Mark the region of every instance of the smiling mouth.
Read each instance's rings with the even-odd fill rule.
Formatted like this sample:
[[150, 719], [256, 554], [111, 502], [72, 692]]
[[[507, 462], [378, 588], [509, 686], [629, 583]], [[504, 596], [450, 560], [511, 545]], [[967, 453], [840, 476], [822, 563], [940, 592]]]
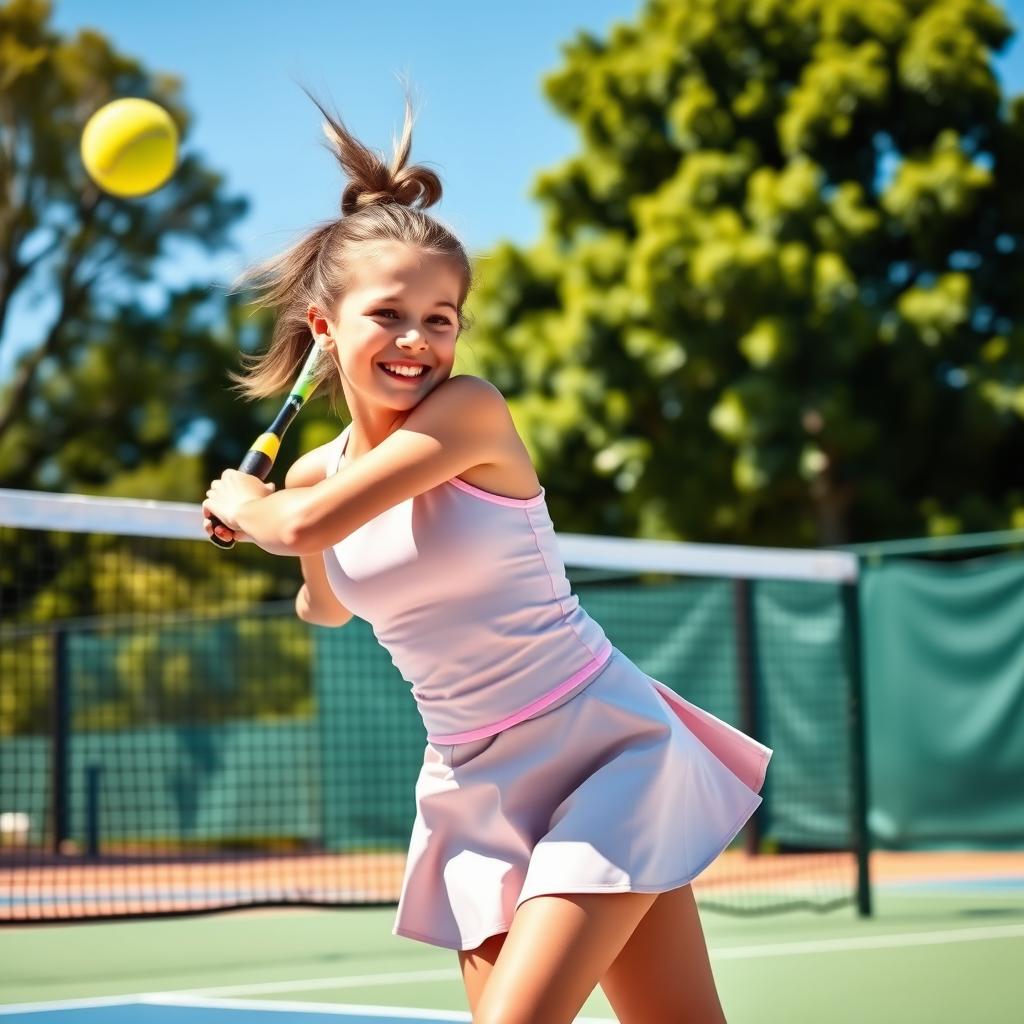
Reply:
[[388, 376], [393, 379], [404, 381], [416, 381], [421, 380], [429, 374], [429, 368], [425, 367], [419, 374], [403, 374], [391, 371], [383, 364], [377, 363], [378, 367]]

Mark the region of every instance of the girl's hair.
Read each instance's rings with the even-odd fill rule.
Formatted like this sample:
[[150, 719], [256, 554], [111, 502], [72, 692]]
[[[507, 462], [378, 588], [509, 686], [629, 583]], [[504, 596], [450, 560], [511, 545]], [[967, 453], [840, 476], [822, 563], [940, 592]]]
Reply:
[[[458, 329], [460, 333], [469, 326], [462, 309], [473, 282], [471, 265], [462, 244], [448, 228], [422, 210], [441, 199], [442, 187], [438, 174], [421, 164], [405, 166], [410, 153], [413, 116], [407, 87], [404, 129], [389, 167], [383, 155], [367, 148], [303, 86], [302, 88], [324, 116], [323, 131], [348, 180], [341, 197], [341, 217], [320, 224], [291, 248], [244, 271], [231, 283], [230, 293], [252, 288], [257, 308], [269, 307], [279, 311], [269, 347], [262, 355], [241, 354], [245, 373], [228, 372], [235, 390], [250, 400], [289, 391], [313, 339], [306, 314], [310, 304], [327, 313], [335, 310], [345, 290], [348, 271], [361, 248], [384, 242], [401, 242], [433, 255], [450, 257], [462, 272], [463, 284], [458, 301]], [[316, 378], [317, 389], [326, 383], [331, 406], [334, 410], [343, 389], [330, 361], [325, 358]]]

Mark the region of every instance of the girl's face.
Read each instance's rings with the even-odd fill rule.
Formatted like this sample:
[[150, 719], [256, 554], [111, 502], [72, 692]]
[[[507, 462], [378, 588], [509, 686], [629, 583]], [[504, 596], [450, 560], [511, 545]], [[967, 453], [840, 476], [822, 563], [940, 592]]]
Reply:
[[[457, 304], [463, 281], [452, 259], [424, 253], [406, 245], [392, 242], [365, 247], [354, 263], [345, 293], [325, 331], [324, 345], [339, 369], [350, 412], [356, 418], [383, 409], [410, 411], [424, 396], [451, 375], [458, 332]], [[319, 334], [324, 321], [311, 310], [310, 322]], [[402, 375], [401, 365], [411, 366], [406, 375]]]

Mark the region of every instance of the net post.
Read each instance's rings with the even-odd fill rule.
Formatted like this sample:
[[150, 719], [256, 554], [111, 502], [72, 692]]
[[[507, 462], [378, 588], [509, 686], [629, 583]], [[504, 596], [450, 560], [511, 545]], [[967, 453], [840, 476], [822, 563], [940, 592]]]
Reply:
[[102, 771], [102, 765], [93, 763], [86, 766], [86, 855], [90, 858], [98, 858], [100, 854], [100, 787]]
[[[740, 715], [739, 729], [753, 738], [759, 738], [757, 703], [759, 685], [757, 669], [758, 665], [757, 642], [753, 597], [754, 581], [738, 577], [733, 583], [737, 679]], [[744, 849], [749, 856], [755, 856], [760, 852], [761, 838], [761, 812], [759, 808], [749, 820], [744, 830]]]
[[50, 806], [52, 853], [60, 857], [66, 850], [66, 841], [69, 837], [69, 778], [70, 702], [66, 631], [59, 626], [52, 634], [52, 683], [50, 773]]
[[868, 824], [868, 797], [866, 727], [862, 650], [862, 628], [859, 597], [860, 570], [856, 578], [841, 585], [841, 596], [846, 627], [846, 651], [849, 685], [849, 734], [851, 765], [851, 828], [857, 867], [856, 902], [859, 916], [872, 917], [872, 906], [870, 882], [870, 836]]

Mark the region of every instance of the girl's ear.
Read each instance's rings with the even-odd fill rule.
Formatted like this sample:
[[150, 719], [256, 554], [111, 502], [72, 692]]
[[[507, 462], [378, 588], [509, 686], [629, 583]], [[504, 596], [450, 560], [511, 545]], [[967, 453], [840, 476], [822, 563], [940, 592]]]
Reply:
[[307, 321], [315, 341], [320, 344], [323, 336], [330, 334], [331, 324], [315, 306], [310, 306], [307, 312]]

